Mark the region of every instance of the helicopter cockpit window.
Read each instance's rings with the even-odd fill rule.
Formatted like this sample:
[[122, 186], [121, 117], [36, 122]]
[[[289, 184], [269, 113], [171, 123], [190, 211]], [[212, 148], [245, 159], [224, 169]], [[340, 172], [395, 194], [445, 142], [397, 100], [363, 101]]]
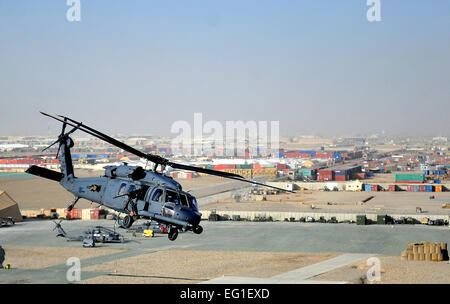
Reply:
[[190, 207], [189, 204], [187, 197], [185, 194], [180, 194], [181, 205], [188, 207]]
[[171, 202], [177, 204], [181, 203], [180, 202], [180, 199], [178, 193], [174, 191], [168, 190], [166, 190], [166, 202]]
[[196, 199], [192, 196], [188, 196], [189, 202], [189, 203], [191, 207], [192, 208], [196, 210], [198, 210], [198, 207]]
[[162, 196], [163, 192], [162, 189], [156, 189], [154, 193], [153, 194], [152, 199], [153, 201], [157, 201], [161, 202], [162, 200]]

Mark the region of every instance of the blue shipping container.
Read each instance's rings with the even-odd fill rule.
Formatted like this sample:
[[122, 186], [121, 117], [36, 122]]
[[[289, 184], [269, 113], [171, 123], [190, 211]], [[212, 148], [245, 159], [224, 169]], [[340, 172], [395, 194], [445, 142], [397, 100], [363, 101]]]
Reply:
[[414, 192], [420, 192], [420, 186], [416, 185], [414, 185]]
[[371, 189], [371, 185], [366, 184], [364, 188], [366, 190], [364, 191], [369, 191], [370, 193]]
[[433, 192], [433, 185], [426, 185], [426, 192]]

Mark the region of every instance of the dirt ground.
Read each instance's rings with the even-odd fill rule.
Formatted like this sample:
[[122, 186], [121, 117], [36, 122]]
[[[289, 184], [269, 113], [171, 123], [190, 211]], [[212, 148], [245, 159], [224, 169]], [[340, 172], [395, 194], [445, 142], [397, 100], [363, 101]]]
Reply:
[[336, 256], [336, 254], [328, 253], [308, 253], [262, 252], [222, 251], [178, 250], [167, 250], [119, 260], [81, 269], [88, 271], [110, 272], [112, 274], [86, 280], [81, 283], [127, 283], [131, 284], [138, 283], [197, 283], [224, 275], [262, 278], [269, 277], [322, 261]]
[[312, 278], [314, 280], [345, 281], [358, 284], [364, 283], [383, 284], [450, 284], [450, 264], [446, 262], [407, 261], [402, 261], [399, 256], [377, 256], [380, 261], [380, 281], [373, 281], [371, 282], [367, 280], [367, 272], [374, 264], [367, 266], [366, 261], [353, 264]]
[[79, 259], [83, 259], [116, 253], [122, 251], [122, 249], [117, 249], [97, 248], [94, 250], [86, 250], [86, 248], [42, 247], [27, 247], [3, 246], [5, 253], [5, 258], [4, 265], [9, 264], [11, 265], [12, 269], [39, 269], [60, 264], [66, 263], [67, 259], [71, 257], [78, 257]]

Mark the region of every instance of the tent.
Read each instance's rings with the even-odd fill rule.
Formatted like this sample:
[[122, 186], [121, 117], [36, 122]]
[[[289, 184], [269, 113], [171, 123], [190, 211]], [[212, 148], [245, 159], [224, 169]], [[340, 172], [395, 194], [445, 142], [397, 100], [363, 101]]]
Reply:
[[18, 205], [5, 191], [1, 190], [0, 191], [0, 217], [5, 218], [9, 217], [13, 217], [16, 222], [20, 222], [24, 220], [23, 219]]

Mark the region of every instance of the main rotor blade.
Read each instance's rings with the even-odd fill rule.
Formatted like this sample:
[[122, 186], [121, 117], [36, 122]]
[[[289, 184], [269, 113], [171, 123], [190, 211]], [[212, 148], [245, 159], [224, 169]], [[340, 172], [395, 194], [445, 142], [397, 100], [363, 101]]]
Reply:
[[244, 179], [245, 178], [241, 178], [227, 177], [234, 180], [238, 180], [238, 181], [250, 183], [262, 186], [271, 188], [276, 189], [280, 191], [286, 192], [295, 193], [294, 191], [283, 189], [278, 187], [272, 186], [262, 183], [260, 183], [255, 181]]
[[165, 164], [173, 168], [178, 169], [197, 172], [227, 178], [232, 178], [230, 177], [239, 178], [243, 178], [243, 177], [237, 174], [226, 172], [214, 170], [203, 168], [192, 166], [175, 163], [169, 161]]
[[159, 156], [144, 153], [121, 142], [103, 133], [92, 128], [67, 117], [59, 115], [61, 117], [65, 118], [73, 123], [79, 124], [85, 129], [80, 129], [86, 132], [85, 128], [86, 129], [92, 133], [89, 134], [95, 134], [92, 136], [94, 136], [107, 142], [135, 155], [149, 160], [156, 163], [160, 163], [165, 161], [165, 159]]

